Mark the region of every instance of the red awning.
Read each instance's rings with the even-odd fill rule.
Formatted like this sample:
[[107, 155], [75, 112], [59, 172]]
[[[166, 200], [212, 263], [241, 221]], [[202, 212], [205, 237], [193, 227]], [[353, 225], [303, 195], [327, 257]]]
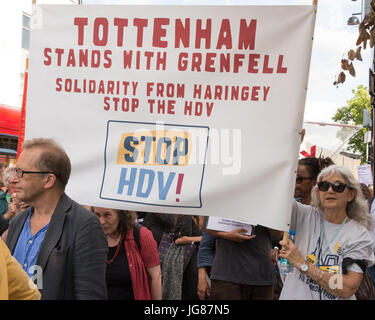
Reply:
[[3, 105], [0, 104], [0, 134], [6, 134], [18, 136], [19, 134], [20, 129], [21, 109], [14, 108], [9, 106]]

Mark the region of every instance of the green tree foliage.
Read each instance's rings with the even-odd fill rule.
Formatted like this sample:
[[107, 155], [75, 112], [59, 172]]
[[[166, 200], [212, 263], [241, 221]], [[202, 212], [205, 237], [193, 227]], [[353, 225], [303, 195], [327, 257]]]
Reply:
[[[371, 106], [369, 93], [367, 88], [360, 84], [356, 90], [352, 90], [354, 96], [351, 100], [347, 101], [347, 105], [343, 107], [338, 109], [332, 119], [338, 123], [347, 124], [362, 125], [363, 121], [363, 111], [365, 108], [370, 112]], [[348, 150], [361, 155], [361, 163], [367, 163], [366, 154], [366, 145], [364, 142], [364, 133], [369, 130], [363, 128], [360, 130], [349, 139], [348, 144]], [[338, 136], [340, 136], [340, 132], [339, 130]]]

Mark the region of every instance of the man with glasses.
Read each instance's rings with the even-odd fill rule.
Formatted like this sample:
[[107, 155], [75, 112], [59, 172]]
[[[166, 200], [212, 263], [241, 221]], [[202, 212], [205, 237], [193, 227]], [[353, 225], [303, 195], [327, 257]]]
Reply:
[[106, 239], [99, 221], [93, 214], [69, 198], [64, 191], [70, 175], [71, 168], [70, 159], [62, 148], [52, 140], [40, 138], [24, 141], [23, 150], [19, 157], [14, 175], [11, 179], [15, 186], [16, 198], [29, 204], [30, 208], [22, 212], [11, 221], [8, 232], [6, 241], [9, 248], [12, 253], [39, 288], [43, 299], [106, 299], [106, 285], [105, 274], [106, 270], [107, 246]]

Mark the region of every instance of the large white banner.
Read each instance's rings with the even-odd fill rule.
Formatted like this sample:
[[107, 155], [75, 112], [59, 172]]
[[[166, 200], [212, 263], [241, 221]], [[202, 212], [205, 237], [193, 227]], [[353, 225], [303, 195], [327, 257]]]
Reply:
[[176, 213], [225, 217], [284, 230], [288, 229], [295, 181], [295, 171], [299, 148], [299, 132], [302, 125], [316, 11], [314, 6], [68, 6], [46, 5], [38, 6], [32, 18], [29, 89], [26, 118], [26, 139], [34, 137], [52, 137], [65, 148], [72, 161], [72, 173], [66, 192], [80, 204], [153, 212]]

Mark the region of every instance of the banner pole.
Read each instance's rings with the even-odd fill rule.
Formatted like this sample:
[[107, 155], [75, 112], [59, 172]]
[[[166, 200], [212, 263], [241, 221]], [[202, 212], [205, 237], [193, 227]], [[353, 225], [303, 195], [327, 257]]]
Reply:
[[286, 230], [283, 234], [283, 241], [287, 241], [289, 238], [289, 232], [286, 232]]
[[[289, 236], [289, 232], [284, 231], [286, 232], [283, 233], [283, 240], [284, 242], [288, 240]], [[313, 0], [312, 3], [315, 7], [316, 6], [318, 5], [318, 0]]]
[[17, 160], [19, 156], [22, 151], [22, 144], [24, 140], [25, 130], [25, 123], [26, 111], [27, 95], [28, 75], [28, 70], [29, 58], [26, 58], [26, 61], [24, 75], [24, 84], [22, 102], [21, 113], [20, 124], [20, 128], [18, 137], [17, 154], [16, 158]]

